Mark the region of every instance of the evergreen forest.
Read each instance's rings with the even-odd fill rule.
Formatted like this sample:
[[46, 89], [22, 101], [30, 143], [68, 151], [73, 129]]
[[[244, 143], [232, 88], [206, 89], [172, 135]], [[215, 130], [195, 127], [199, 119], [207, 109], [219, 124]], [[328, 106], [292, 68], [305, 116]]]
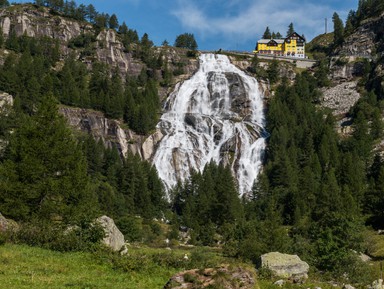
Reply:
[[[138, 76], [122, 76], [118, 69], [94, 60], [91, 66], [79, 60], [94, 56], [96, 34], [85, 33], [68, 43], [69, 54], [64, 57], [60, 50], [60, 43], [50, 38], [34, 38], [11, 33], [6, 39], [0, 34], [0, 48], [9, 51], [0, 67], [0, 90], [14, 96], [13, 107], [3, 107], [0, 116], [0, 213], [24, 225], [17, 236], [0, 236], [3, 241], [21, 243], [63, 251], [87, 250], [101, 238], [90, 224], [95, 217], [105, 215], [112, 217], [129, 242], [140, 242], [159, 247], [159, 236], [164, 236], [178, 245], [182, 229], [190, 233], [189, 244], [197, 246], [220, 246], [224, 256], [257, 264], [261, 254], [273, 251], [297, 254], [317, 270], [335, 276], [349, 275], [351, 282], [360, 282], [367, 269], [354, 252], [365, 252], [364, 232], [370, 229], [384, 229], [384, 159], [376, 148], [383, 138], [383, 90], [374, 73], [375, 66], [367, 63], [360, 86], [362, 97], [348, 113], [352, 123], [352, 133], [349, 137], [342, 136], [335, 130], [336, 120], [330, 111], [320, 106], [321, 88], [329, 85], [327, 62], [322, 59], [314, 70], [299, 72], [293, 82], [279, 75], [277, 61], [272, 61], [267, 69], [260, 67], [258, 58], [254, 58], [248, 72], [260, 78], [269, 78], [275, 94], [267, 103], [266, 122], [269, 135], [264, 167], [250, 194], [240, 198], [230, 168], [212, 162], [201, 172], [193, 172], [187, 181], [179, 184], [167, 193], [154, 166], [130, 153], [124, 158], [115, 147], [108, 148], [88, 134], [72, 130], [58, 110], [59, 105], [100, 110], [107, 117], [121, 120], [138, 135], [147, 136], [154, 130], [162, 109], [158, 89], [172, 87], [172, 77], [182, 73], [175, 70], [171, 71], [146, 34], [139, 38], [136, 31], [119, 22], [116, 16], [97, 12], [92, 5], [78, 5], [73, 1], [35, 1], [32, 5], [48, 7], [55, 13], [74, 19], [91, 23], [96, 30], [114, 29], [124, 44], [125, 49], [145, 65]], [[334, 14], [335, 32], [334, 47], [342, 45], [343, 39], [365, 19], [384, 12], [383, 1], [361, 0], [357, 11], [351, 11], [341, 34], [337, 35], [338, 16]], [[189, 57], [196, 57], [197, 44], [192, 34], [186, 33], [176, 38], [175, 46], [185, 48]], [[68, 224], [83, 227], [85, 232], [75, 240], [63, 241]], [[167, 221], [170, 229], [164, 233], [157, 220]]]

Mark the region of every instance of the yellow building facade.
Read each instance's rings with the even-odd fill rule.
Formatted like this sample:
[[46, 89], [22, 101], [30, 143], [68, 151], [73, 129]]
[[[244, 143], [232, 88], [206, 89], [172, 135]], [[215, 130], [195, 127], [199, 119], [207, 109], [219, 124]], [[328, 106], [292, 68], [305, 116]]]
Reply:
[[300, 58], [305, 58], [305, 38], [304, 38], [295, 32], [284, 39], [262, 39], [258, 41], [254, 53], [257, 53], [261, 55], [267, 55], [282, 56]]

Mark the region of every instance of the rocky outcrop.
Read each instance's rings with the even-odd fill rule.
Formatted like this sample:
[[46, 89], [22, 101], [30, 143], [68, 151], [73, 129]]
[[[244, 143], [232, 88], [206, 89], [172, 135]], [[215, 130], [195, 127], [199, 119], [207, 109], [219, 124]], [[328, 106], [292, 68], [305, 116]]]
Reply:
[[350, 81], [358, 77], [363, 76], [364, 72], [364, 62], [360, 60], [353, 56], [348, 57], [332, 57], [330, 65], [330, 78], [334, 81], [339, 81], [337, 82], [346, 81]]
[[150, 160], [154, 153], [157, 145], [163, 136], [160, 130], [156, 130], [156, 132], [148, 137], [135, 134], [132, 130], [126, 129], [120, 121], [112, 119], [106, 118], [102, 112], [92, 110], [67, 107], [60, 107], [59, 111], [67, 120], [70, 126], [76, 129], [92, 135], [97, 140], [101, 140], [105, 146], [111, 148], [116, 147], [122, 156], [126, 156], [128, 152], [139, 155], [143, 160]]
[[337, 52], [337, 54], [342, 55], [352, 55], [362, 57], [366, 57], [371, 58], [373, 53], [376, 52], [377, 44], [382, 36], [382, 31], [384, 31], [384, 13], [380, 17], [368, 19], [362, 22], [361, 24], [355, 32], [346, 38], [341, 48]]
[[103, 229], [105, 234], [105, 236], [102, 241], [106, 246], [110, 248], [114, 251], [119, 251], [123, 249], [125, 249], [125, 241], [124, 236], [121, 232], [117, 227], [112, 219], [106, 216], [102, 216], [98, 218], [97, 218], [95, 222], [100, 225]]
[[101, 31], [97, 37], [98, 42], [98, 46], [96, 50], [97, 59], [103, 63], [106, 63], [114, 67], [117, 67], [122, 75], [128, 74], [134, 76], [139, 75], [144, 66], [142, 62], [134, 58], [130, 53], [126, 52], [124, 47], [121, 41], [117, 39], [116, 31], [110, 29]]
[[[18, 37], [24, 35], [37, 38], [44, 37], [48, 37], [59, 41], [61, 54], [65, 56], [74, 50], [77, 56], [90, 67], [91, 67], [94, 60], [104, 63], [108, 63], [112, 68], [117, 67], [122, 76], [128, 75], [133, 76], [137, 76], [146, 66], [140, 59], [133, 57], [132, 53], [127, 51], [115, 30], [111, 29], [97, 31], [90, 23], [69, 18], [58, 13], [54, 14], [48, 8], [29, 4], [18, 4], [4, 9], [0, 9], [0, 27], [6, 39], [11, 33], [15, 33]], [[196, 58], [191, 58], [187, 57], [187, 51], [182, 49], [176, 49], [172, 47], [159, 47], [154, 50], [156, 57], [162, 53], [163, 61], [168, 62], [168, 67], [171, 72], [176, 71], [178, 76], [173, 80], [176, 82], [189, 78], [197, 69], [198, 65]], [[92, 48], [83, 55], [81, 48], [68, 48], [70, 41], [84, 34], [92, 34], [95, 38]], [[161, 89], [160, 93], [163, 98], [169, 93], [167, 89]], [[152, 73], [158, 74], [158, 78], [161, 79], [162, 75], [160, 70]]]
[[32, 37], [42, 37], [44, 36], [59, 40], [64, 45], [71, 39], [78, 36], [83, 33], [91, 31], [93, 26], [88, 23], [76, 21], [76, 20], [65, 18], [57, 15], [55, 16], [50, 13], [48, 8], [40, 7], [38, 9], [33, 5], [16, 5], [8, 9], [0, 9], [0, 26], [5, 37], [8, 37], [11, 32], [15, 32], [17, 36], [26, 35]]
[[145, 160], [149, 160], [154, 155], [156, 147], [163, 137], [164, 136], [161, 131], [160, 129], [156, 129], [156, 132], [149, 136], [144, 142], [141, 147], [142, 157]]
[[[93, 111], [85, 109], [62, 107], [58, 111], [64, 115], [70, 125], [79, 130], [89, 133], [97, 140], [101, 139], [105, 146], [110, 148], [115, 147], [119, 150], [122, 155], [126, 155], [129, 148], [129, 143], [128, 143], [131, 132], [123, 130], [117, 120], [111, 120], [105, 117], [102, 112]], [[130, 147], [134, 151], [138, 153], [139, 149]]]
[[295, 282], [300, 282], [298, 281], [304, 280], [308, 278], [309, 265], [303, 261], [296, 255], [283, 254], [278, 252], [271, 252], [261, 256], [261, 266], [269, 269], [277, 276], [281, 278], [286, 278], [290, 279]]
[[330, 108], [333, 112], [334, 115], [346, 114], [350, 109], [356, 103], [360, 97], [360, 95], [357, 91], [357, 81], [351, 81], [349, 82], [344, 82], [337, 85], [333, 87], [324, 88], [322, 89], [323, 95], [321, 103], [323, 107]]
[[245, 117], [250, 113], [250, 101], [247, 96], [247, 91], [241, 78], [238, 74], [232, 73], [225, 73], [228, 83], [231, 102], [232, 110], [240, 115], [240, 116]]
[[217, 268], [213, 268], [201, 270], [190, 270], [179, 273], [173, 276], [164, 287], [164, 289], [178, 289], [209, 288], [238, 289], [238, 288], [247, 289], [251, 289], [255, 288], [256, 281], [255, 280], [255, 273], [253, 270], [240, 267], [232, 267], [227, 265]]

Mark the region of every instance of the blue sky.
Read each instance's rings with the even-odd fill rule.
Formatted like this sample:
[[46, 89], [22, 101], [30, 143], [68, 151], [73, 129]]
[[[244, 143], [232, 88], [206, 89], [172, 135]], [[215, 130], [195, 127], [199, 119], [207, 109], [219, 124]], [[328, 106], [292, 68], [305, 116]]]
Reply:
[[[295, 30], [300, 34], [304, 34], [309, 41], [317, 35], [324, 32], [324, 19], [328, 18], [329, 31], [333, 29], [332, 18], [333, 12], [337, 12], [344, 21], [350, 9], [356, 9], [358, 0], [225, 0], [115, 0], [76, 0], [77, 4], [93, 4], [99, 12], [104, 12], [117, 15], [121, 24], [124, 20], [129, 27], [137, 30], [140, 36], [146, 32], [156, 45], [160, 45], [165, 39], [172, 45], [177, 35], [187, 32], [193, 33], [201, 50], [214, 50], [221, 49], [232, 50], [251, 51], [267, 26], [273, 31], [279, 31], [285, 36], [289, 23], [293, 22]], [[28, 2], [20, 0], [16, 2]]]

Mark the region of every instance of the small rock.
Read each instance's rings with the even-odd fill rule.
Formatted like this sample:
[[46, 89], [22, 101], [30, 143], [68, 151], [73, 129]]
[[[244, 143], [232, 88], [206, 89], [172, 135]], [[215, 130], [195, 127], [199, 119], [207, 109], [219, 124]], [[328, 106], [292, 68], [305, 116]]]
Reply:
[[343, 289], [355, 289], [355, 287], [353, 287], [353, 286], [349, 284], [345, 284], [343, 287]]
[[285, 281], [281, 279], [282, 280], [279, 280], [275, 282], [274, 281], [274, 285], [276, 285], [282, 287], [285, 283]]
[[124, 245], [121, 250], [120, 253], [122, 255], [127, 255], [128, 253], [128, 249], [127, 244], [124, 244]]
[[360, 253], [359, 256], [360, 260], [364, 262], [368, 262], [372, 260], [373, 259], [369, 256], [363, 253]]
[[378, 280], [373, 281], [372, 285], [368, 288], [373, 289], [384, 289], [383, 281], [382, 279], [378, 279]]

